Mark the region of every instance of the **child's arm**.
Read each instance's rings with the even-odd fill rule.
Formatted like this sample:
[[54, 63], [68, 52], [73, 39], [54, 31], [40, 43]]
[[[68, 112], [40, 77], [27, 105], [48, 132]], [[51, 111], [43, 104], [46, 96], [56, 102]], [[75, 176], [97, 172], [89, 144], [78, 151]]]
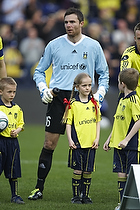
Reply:
[[140, 128], [140, 120], [136, 121], [132, 128], [124, 140], [121, 141], [118, 145], [118, 147], [125, 148], [126, 147], [128, 143], [131, 139], [138, 131]]
[[93, 143], [92, 148], [97, 149], [99, 144], [100, 132], [100, 122], [97, 122], [96, 125], [96, 138]]
[[70, 149], [71, 148], [72, 149], [76, 149], [77, 148], [71, 137], [71, 125], [70, 124], [66, 124], [66, 131], [68, 139]]
[[104, 150], [107, 151], [111, 149], [109, 146], [111, 135], [112, 137], [112, 130], [108, 138], [104, 144], [103, 147]]
[[11, 133], [10, 134], [12, 138], [16, 138], [18, 134], [22, 129], [23, 128], [18, 127], [20, 128], [18, 128], [15, 130], [11, 130]]

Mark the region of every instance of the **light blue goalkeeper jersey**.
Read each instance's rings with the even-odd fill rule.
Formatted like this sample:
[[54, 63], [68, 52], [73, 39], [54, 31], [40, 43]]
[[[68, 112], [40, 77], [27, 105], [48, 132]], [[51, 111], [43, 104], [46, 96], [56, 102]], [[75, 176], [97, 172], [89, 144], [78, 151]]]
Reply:
[[108, 67], [103, 51], [98, 41], [92, 39], [84, 35], [83, 35], [79, 42], [75, 43], [75, 44], [69, 41], [66, 34], [59, 37], [49, 42], [45, 49], [45, 51], [39, 62], [34, 74], [33, 78], [36, 83], [37, 87], [40, 82], [46, 83], [45, 72], [49, 67], [52, 63], [53, 70], [50, 82], [49, 87], [52, 88], [56, 87], [62, 90], [71, 90], [73, 83], [74, 79], [79, 73], [84, 72], [88, 73], [91, 77], [94, 85], [94, 78], [95, 70], [99, 76], [99, 86], [103, 86], [107, 92], [108, 88], [109, 76]]

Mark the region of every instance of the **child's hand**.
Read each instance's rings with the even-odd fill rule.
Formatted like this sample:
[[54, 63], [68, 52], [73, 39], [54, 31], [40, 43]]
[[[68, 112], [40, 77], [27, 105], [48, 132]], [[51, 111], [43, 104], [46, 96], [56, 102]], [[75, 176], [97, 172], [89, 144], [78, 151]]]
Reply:
[[69, 147], [72, 149], [76, 149], [77, 148], [75, 144], [72, 139], [70, 140], [69, 141]]
[[92, 148], [97, 149], [98, 149], [99, 141], [98, 139], [95, 139], [93, 143]]
[[118, 147], [123, 148], [125, 148], [127, 146], [128, 142], [126, 139], [122, 140], [118, 145]]
[[112, 149], [109, 147], [109, 139], [106, 139], [108, 140], [104, 143], [103, 148], [104, 150], [108, 152], [108, 151]]
[[10, 134], [12, 138], [16, 138], [17, 136], [17, 131], [15, 130], [11, 130]]

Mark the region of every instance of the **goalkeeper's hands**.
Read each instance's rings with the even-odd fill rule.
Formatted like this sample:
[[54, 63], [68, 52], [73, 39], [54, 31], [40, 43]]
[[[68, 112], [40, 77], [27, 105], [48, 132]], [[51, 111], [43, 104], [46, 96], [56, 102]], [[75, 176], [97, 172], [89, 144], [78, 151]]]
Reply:
[[95, 94], [94, 93], [94, 97], [99, 103], [100, 108], [101, 108], [105, 94], [106, 94], [105, 88], [102, 86], [100, 87], [99, 88]]
[[51, 89], [47, 88], [44, 88], [40, 93], [41, 98], [43, 103], [48, 104], [46, 103], [51, 103], [53, 99], [53, 95], [51, 93]]
[[45, 83], [41, 82], [38, 84], [38, 87], [39, 89], [42, 102], [46, 104], [49, 103], [51, 103], [53, 99], [53, 95], [51, 94], [52, 90], [47, 87]]

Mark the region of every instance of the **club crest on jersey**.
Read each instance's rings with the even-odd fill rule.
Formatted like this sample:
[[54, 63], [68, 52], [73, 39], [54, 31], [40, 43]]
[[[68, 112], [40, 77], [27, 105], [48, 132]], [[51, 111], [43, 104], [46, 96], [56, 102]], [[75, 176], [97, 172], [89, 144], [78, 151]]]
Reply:
[[126, 68], [128, 65], [128, 60], [129, 56], [128, 55], [124, 55], [121, 59], [122, 63], [123, 61], [122, 70], [126, 69]]
[[95, 107], [93, 105], [92, 110], [94, 113], [95, 111]]
[[17, 113], [14, 113], [14, 117], [16, 120], [17, 116]]
[[123, 112], [125, 109], [125, 105], [123, 105], [122, 110]]
[[123, 61], [122, 70], [126, 69], [128, 65], [128, 61]]
[[83, 59], [87, 59], [87, 52], [84, 52], [83, 55]]

